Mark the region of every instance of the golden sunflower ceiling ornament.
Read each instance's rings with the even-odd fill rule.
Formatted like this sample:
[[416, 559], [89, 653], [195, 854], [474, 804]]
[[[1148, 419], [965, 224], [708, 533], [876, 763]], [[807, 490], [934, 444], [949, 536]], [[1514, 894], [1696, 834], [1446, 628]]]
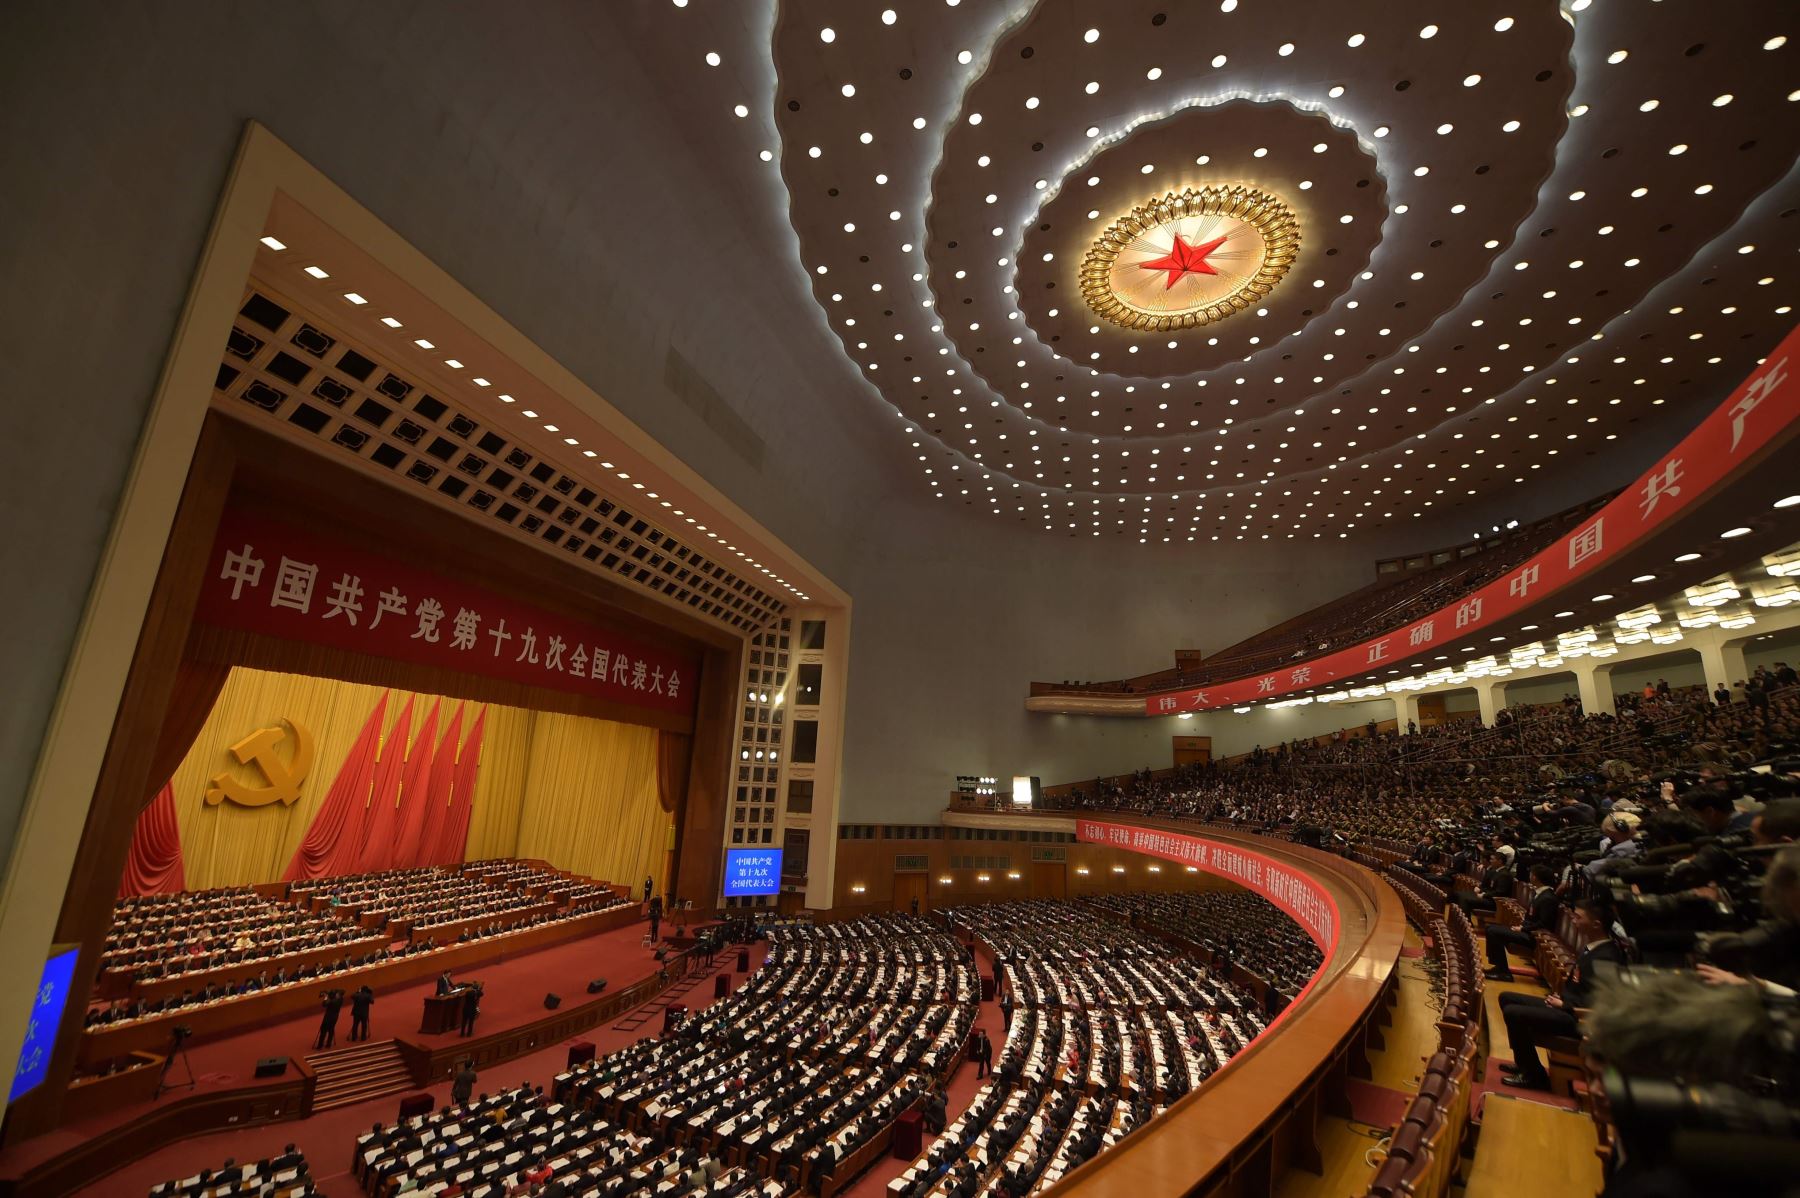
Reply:
[[1079, 272], [1080, 290], [1096, 314], [1124, 328], [1157, 333], [1212, 323], [1258, 303], [1281, 281], [1297, 257], [1301, 238], [1297, 218], [1282, 200], [1254, 187], [1206, 187], [1171, 193], [1136, 208], [1110, 225], [1087, 252]]

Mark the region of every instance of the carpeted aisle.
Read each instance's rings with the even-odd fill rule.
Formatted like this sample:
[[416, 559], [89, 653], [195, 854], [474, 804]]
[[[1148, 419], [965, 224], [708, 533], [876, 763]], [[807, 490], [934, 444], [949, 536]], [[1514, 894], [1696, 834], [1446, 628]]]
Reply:
[[[844, 1198], [884, 1198], [887, 1184], [906, 1170], [912, 1161], [896, 1159], [890, 1155], [879, 1159], [847, 1189], [841, 1192]], [[986, 1080], [977, 1078], [977, 1065], [965, 1060], [951, 1077], [946, 1093], [946, 1125], [953, 1123], [969, 1106]], [[997, 1058], [1005, 1040], [1005, 1027], [996, 1002], [979, 1003], [975, 1027], [987, 1030]], [[978, 968], [984, 976], [992, 976], [993, 959], [983, 946], [976, 948]], [[934, 1138], [928, 1131], [921, 1146], [928, 1147]]]
[[[121, 1198], [146, 1194], [157, 1183], [221, 1164], [228, 1155], [242, 1161], [261, 1159], [278, 1153], [291, 1141], [306, 1155], [317, 1185], [331, 1198], [355, 1198], [361, 1191], [349, 1174], [354, 1137], [378, 1121], [391, 1122], [396, 1116], [400, 1096], [390, 1096], [318, 1114], [308, 1119], [193, 1137], [174, 1143], [77, 1192], [97, 1198]], [[602, 1055], [661, 1030], [660, 1017], [633, 1032], [616, 1032], [612, 1021], [489, 1070], [480, 1077], [477, 1091], [506, 1088], [525, 1082], [546, 1085], [566, 1067], [568, 1045], [590, 1039]], [[643, 928], [633, 926], [579, 942], [594, 951], [597, 941], [612, 941], [608, 951], [619, 954], [615, 968], [634, 962], [640, 953], [647, 965], [634, 976], [606, 974], [620, 988], [654, 972], [655, 963], [649, 952], [638, 947]], [[713, 982], [704, 981], [679, 1000], [696, 1011], [713, 1002]], [[731, 978], [734, 991], [747, 975], [736, 973], [736, 951], [718, 955], [715, 971]], [[448, 1102], [449, 1084], [429, 1087], [438, 1105]], [[765, 945], [754, 947], [749, 964], [753, 973], [765, 958]], [[499, 974], [489, 969], [484, 980], [491, 982]]]

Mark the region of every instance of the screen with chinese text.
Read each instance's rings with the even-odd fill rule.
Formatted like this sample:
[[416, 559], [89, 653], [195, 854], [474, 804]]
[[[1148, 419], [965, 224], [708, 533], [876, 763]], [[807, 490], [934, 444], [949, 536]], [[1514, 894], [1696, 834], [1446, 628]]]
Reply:
[[47, 1073], [51, 1054], [68, 996], [80, 947], [72, 947], [49, 958], [43, 967], [9, 1097], [10, 1103], [43, 1082]]
[[723, 896], [728, 897], [773, 895], [779, 893], [782, 856], [782, 849], [727, 849], [723, 883]]

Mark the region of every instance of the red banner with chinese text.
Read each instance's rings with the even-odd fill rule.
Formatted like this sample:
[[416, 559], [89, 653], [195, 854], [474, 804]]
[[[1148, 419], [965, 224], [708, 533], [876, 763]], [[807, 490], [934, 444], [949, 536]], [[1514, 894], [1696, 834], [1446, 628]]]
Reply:
[[1445, 641], [1460, 638], [1502, 621], [1597, 570], [1671, 520], [1714, 487], [1728, 480], [1745, 462], [1790, 429], [1800, 414], [1800, 385], [1790, 378], [1789, 359], [1800, 354], [1800, 330], [1797, 326], [1734, 393], [1683, 440], [1597, 514], [1505, 576], [1411, 624], [1323, 657], [1282, 666], [1277, 671], [1193, 689], [1152, 694], [1144, 702], [1147, 716], [1249, 704], [1352, 678], [1437, 650]]
[[667, 713], [692, 714], [698, 669], [694, 658], [571, 618], [553, 614], [436, 573], [407, 566], [301, 528], [229, 511], [218, 529], [199, 599], [197, 618], [217, 626], [579, 694]]
[[1266, 898], [1294, 919], [1311, 937], [1329, 961], [1335, 949], [1339, 932], [1338, 906], [1328, 891], [1311, 877], [1259, 853], [1241, 847], [1174, 832], [1081, 818], [1077, 820], [1077, 841], [1119, 848], [1176, 862], [1230, 880]]

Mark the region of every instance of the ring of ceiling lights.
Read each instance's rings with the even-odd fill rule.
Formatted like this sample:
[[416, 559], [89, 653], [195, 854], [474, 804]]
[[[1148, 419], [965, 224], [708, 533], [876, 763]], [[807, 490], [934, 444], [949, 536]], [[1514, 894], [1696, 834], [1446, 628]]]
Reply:
[[[1660, 6], [1642, 23], [1575, 0], [1579, 20], [1552, 4], [1482, 2], [1441, 16], [1443, 31], [1370, 28], [1369, 49], [1359, 45], [1358, 14], [1326, 3], [1284, 21], [1280, 31], [1215, 16], [1211, 5], [1166, 11], [1167, 27], [1130, 49], [1145, 62], [1217, 49], [1214, 73], [1182, 67], [1177, 85], [1148, 88], [1102, 63], [1086, 94], [1124, 98], [1113, 120], [1071, 93], [1091, 68], [1066, 51], [1091, 22], [1109, 39], [1144, 37], [1165, 11], [1125, 0], [1097, 20], [1093, 9], [1049, 1], [1004, 10], [965, 5], [891, 10], [865, 30], [835, 7], [782, 0], [771, 55], [778, 75], [773, 112], [791, 221], [814, 294], [846, 352], [902, 419], [925, 476], [940, 497], [972, 496], [1024, 520], [1041, 507], [1044, 527], [1158, 533], [1254, 533], [1253, 523], [1289, 535], [1339, 534], [1531, 479], [1529, 471], [1555, 464], [1564, 429], [1530, 446], [1520, 403], [1660, 403], [1714, 385], [1748, 362], [1727, 339], [1751, 340], [1769, 330], [1696, 309], [1698, 330], [1719, 340], [1681, 346], [1635, 307], [1658, 283], [1685, 288], [1677, 295], [1695, 305], [1702, 281], [1739, 296], [1759, 282], [1789, 283], [1744, 312], [1765, 321], [1791, 298], [1791, 279], [1760, 279], [1744, 259], [1693, 260], [1711, 247], [1778, 237], [1750, 217], [1793, 157], [1756, 114], [1790, 102], [1772, 80], [1745, 78], [1730, 65], [1746, 52], [1775, 50], [1777, 7], [1729, 34], [1681, 6]], [[1174, 372], [1152, 354], [1118, 371], [1095, 370], [1054, 333], [1024, 324], [1032, 257], [1004, 253], [1032, 233], [1035, 189], [1045, 201], [1076, 181], [1055, 164], [1081, 164], [1145, 123], [1236, 94], [1267, 102], [1273, 86], [1296, 109], [1329, 112], [1330, 120], [1378, 137], [1423, 120], [1382, 149], [1406, 149], [1387, 174], [1394, 191], [1379, 250], [1351, 291], [1298, 327], [1244, 318], [1206, 331], [1220, 335], [1216, 364], [1205, 374]], [[1029, 94], [1058, 119], [1040, 130], [1011, 127], [984, 176], [959, 144], [981, 116], [1035, 104], [996, 85], [1034, 45], [1060, 76]], [[1662, 111], [1706, 113], [1712, 134], [1670, 163], [1628, 154], [1604, 172], [1618, 144], [1655, 147], [1636, 96], [1662, 97]], [[960, 268], [941, 253], [951, 190], [960, 184], [995, 191], [984, 221], [964, 222], [964, 250], [990, 247], [1018, 263], [1016, 285], [978, 260]], [[1583, 407], [1566, 413], [1577, 429], [1607, 421], [1562, 452], [1592, 455], [1649, 408]], [[1715, 197], [1675, 225], [1624, 197], [1638, 181]], [[1049, 353], [1071, 399], [1066, 413], [1000, 361]], [[994, 442], [1064, 434], [1061, 461], [1005, 461]], [[1157, 390], [1214, 386], [1245, 406], [1214, 403], [1166, 416]], [[1425, 253], [1474, 229], [1490, 252], [1472, 271]], [[1183, 441], [1234, 460], [1169, 464]], [[834, 95], [840, 79], [856, 83], [847, 138]], [[889, 240], [838, 238], [853, 217], [891, 235]], [[1015, 352], [977, 339], [964, 320], [1012, 335]], [[874, 61], [903, 61], [907, 89], [867, 69]], [[1110, 508], [1140, 490], [1145, 514]], [[1045, 134], [1014, 162], [1022, 135]], [[856, 58], [821, 58], [820, 41]], [[1299, 273], [1273, 295], [1300, 293]]]
[[1081, 292], [1094, 312], [1118, 325], [1141, 332], [1164, 332], [1213, 323], [1247, 309], [1272, 292], [1298, 257], [1302, 233], [1291, 209], [1277, 197], [1255, 188], [1232, 185], [1171, 193], [1135, 208], [1111, 224], [1088, 251], [1079, 273]]
[[[1100, 141], [1047, 189], [1011, 254], [1015, 264], [1007, 280], [1015, 289], [1027, 352], [1061, 356], [1077, 377], [1095, 380], [1057, 405], [1046, 418], [1059, 426], [1089, 432], [1095, 419], [1079, 400], [1099, 398], [1103, 418], [1109, 390], [1128, 397], [1152, 389], [1193, 418], [1208, 406], [1233, 406], [1204, 388], [1232, 387], [1243, 366], [1272, 344], [1271, 328], [1296, 327], [1346, 301], [1369, 267], [1389, 219], [1389, 183], [1376, 147], [1322, 110], [1281, 97], [1230, 96], [1203, 100], [1135, 122]], [[1281, 290], [1269, 294], [1238, 325], [1206, 330], [1206, 334], [1156, 338], [1107, 322], [1096, 322], [1092, 309], [1069, 299], [1069, 244], [1163, 189], [1203, 188], [1209, 185], [1247, 185], [1280, 197], [1309, 237], [1303, 267]], [[1164, 163], [1147, 176], [1142, 166]]]

